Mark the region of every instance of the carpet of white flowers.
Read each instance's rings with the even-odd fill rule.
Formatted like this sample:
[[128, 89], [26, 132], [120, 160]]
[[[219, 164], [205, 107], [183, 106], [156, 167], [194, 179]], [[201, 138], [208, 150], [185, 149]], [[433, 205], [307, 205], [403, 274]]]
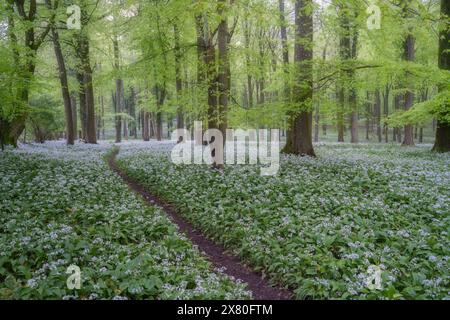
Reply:
[[[403, 148], [397, 145], [375, 145], [325, 144], [316, 146], [318, 159], [282, 156], [280, 173], [273, 177], [263, 177], [256, 166], [226, 166], [223, 174], [204, 165], [173, 165], [170, 160], [171, 143], [122, 145], [119, 157], [120, 166], [149, 189], [177, 205], [184, 215], [211, 237], [224, 244], [271, 278], [275, 282], [287, 285], [295, 290], [297, 298], [380, 299], [450, 299], [449, 259], [450, 255], [449, 221], [450, 203], [450, 154], [431, 154], [429, 146]], [[381, 289], [370, 288], [367, 279], [370, 265], [381, 268]]]
[[[221, 270], [213, 270], [211, 265], [187, 239], [178, 233], [177, 229], [159, 209], [147, 207], [108, 167], [103, 157], [111, 149], [111, 145], [66, 147], [61, 141], [42, 145], [21, 146], [20, 150], [0, 152], [0, 299], [24, 299], [31, 298], [54, 299], [158, 299], [195, 298], [199, 299], [246, 298], [249, 294], [238, 280], [234, 281], [223, 274]], [[80, 267], [82, 282], [80, 290], [66, 288], [67, 268], [72, 264]]]

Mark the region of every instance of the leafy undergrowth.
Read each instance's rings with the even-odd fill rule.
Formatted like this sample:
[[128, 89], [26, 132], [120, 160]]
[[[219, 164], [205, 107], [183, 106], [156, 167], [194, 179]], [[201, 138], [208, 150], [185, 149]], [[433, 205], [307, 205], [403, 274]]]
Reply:
[[[249, 296], [243, 285], [234, 281], [218, 270], [214, 271], [210, 265], [159, 209], [146, 207], [107, 166], [103, 158], [111, 145], [67, 147], [61, 143], [50, 143], [42, 146], [33, 145], [14, 151], [0, 152], [0, 298], [25, 299], [29, 298], [56, 299], [173, 299], [177, 298], [200, 299], [244, 298]], [[72, 264], [80, 267], [82, 282], [80, 290], [69, 290], [66, 285], [67, 278], [66, 269]]]
[[[403, 148], [392, 145], [375, 145], [323, 144], [316, 146], [318, 159], [282, 156], [280, 173], [273, 177], [261, 177], [256, 166], [227, 166], [223, 174], [203, 165], [173, 165], [170, 160], [171, 144], [145, 144], [123, 145], [119, 157], [119, 164], [127, 173], [156, 193], [177, 205], [184, 216], [210, 236], [233, 250], [272, 279], [294, 288], [298, 298], [377, 299], [450, 299], [449, 255], [450, 156], [429, 153], [429, 147]], [[368, 288], [369, 268], [372, 264], [382, 269], [380, 289]]]

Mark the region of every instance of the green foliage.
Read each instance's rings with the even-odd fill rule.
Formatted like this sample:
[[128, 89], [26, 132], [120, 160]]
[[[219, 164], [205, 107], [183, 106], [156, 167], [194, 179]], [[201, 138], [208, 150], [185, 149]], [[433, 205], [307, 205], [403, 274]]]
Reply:
[[[280, 282], [293, 288], [298, 298], [333, 299], [439, 299], [448, 298], [448, 261], [450, 244], [447, 234], [449, 222], [450, 203], [448, 197], [450, 183], [443, 173], [448, 171], [449, 155], [430, 154], [426, 148], [399, 148], [393, 145], [362, 145], [336, 144], [315, 146], [319, 159], [282, 156], [279, 175], [272, 177], [260, 177], [258, 166], [227, 166], [222, 174], [204, 165], [173, 165], [170, 160], [171, 144], [155, 144], [150, 148], [137, 145], [123, 147], [119, 156], [120, 166], [132, 177], [177, 206], [185, 217], [205, 233], [232, 250], [276, 282]], [[370, 290], [365, 282], [370, 264], [382, 268], [382, 290]]]
[[[110, 171], [102, 158], [111, 146], [78, 147], [66, 147], [62, 142], [46, 145], [33, 145], [20, 151], [0, 153], [0, 213], [0, 299], [208, 299], [247, 298], [248, 293], [241, 284], [236, 283], [223, 274], [213, 271], [210, 263], [181, 235], [167, 217], [157, 208], [147, 206], [130, 191], [120, 178]], [[66, 269], [72, 264], [80, 266], [82, 282], [80, 290], [69, 290], [66, 285], [67, 278]]]
[[395, 127], [400, 126], [407, 124], [421, 124], [434, 118], [438, 119], [444, 123], [450, 123], [450, 87], [447, 89], [442, 91], [435, 96], [430, 100], [415, 104], [410, 110], [403, 112], [400, 111], [395, 113], [389, 117], [387, 122], [391, 125]]

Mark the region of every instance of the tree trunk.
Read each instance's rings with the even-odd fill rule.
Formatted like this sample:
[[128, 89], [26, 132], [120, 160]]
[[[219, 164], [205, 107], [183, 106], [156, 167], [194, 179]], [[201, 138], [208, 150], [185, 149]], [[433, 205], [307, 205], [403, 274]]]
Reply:
[[338, 142], [344, 142], [344, 118], [345, 98], [345, 92], [343, 88], [339, 88], [337, 93], [338, 101], [337, 120], [338, 138]]
[[129, 105], [130, 109], [130, 114], [133, 119], [134, 119], [133, 124], [133, 126], [131, 132], [132, 132], [131, 135], [133, 135], [135, 139], [138, 139], [137, 133], [139, 120], [137, 119], [136, 106], [136, 94], [135, 90], [133, 86], [131, 86], [130, 91]]
[[166, 90], [164, 86], [162, 87], [156, 86], [154, 89], [157, 105], [157, 110], [155, 113], [156, 126], [156, 130], [155, 134], [157, 141], [161, 141], [162, 139], [162, 114], [160, 110], [164, 103], [165, 98], [166, 94]]
[[81, 130], [81, 134], [80, 138], [84, 141], [86, 141], [87, 137], [87, 121], [86, 100], [86, 92], [84, 84], [85, 84], [84, 80], [84, 76], [82, 72], [77, 71], [76, 76], [79, 86], [79, 92], [80, 110], [79, 114], [80, 116]]
[[295, 84], [293, 101], [297, 107], [297, 112], [291, 118], [291, 127], [289, 132], [291, 143], [286, 145], [283, 151], [286, 153], [291, 154], [315, 156], [312, 141], [312, 106], [313, 90], [312, 86], [313, 82], [312, 64], [313, 54], [313, 14], [311, 10], [313, 4], [311, 0], [296, 0], [295, 5], [295, 50], [294, 59], [296, 63], [297, 71], [297, 78]]
[[177, 24], [174, 24], [174, 31], [175, 53], [175, 74], [176, 82], [177, 104], [178, 102], [177, 111], [177, 129], [181, 129], [185, 127], [184, 120], [183, 107], [181, 106], [182, 88], [181, 62], [182, 56], [180, 45], [179, 32]]
[[207, 89], [207, 119], [209, 128], [217, 128], [216, 114], [217, 110], [217, 84], [216, 59], [216, 52], [208, 22], [206, 15], [196, 15], [197, 46], [198, 63], [197, 72], [197, 81], [201, 88], [206, 87]]
[[155, 131], [156, 126], [155, 121], [155, 117], [153, 113], [149, 113], [149, 134], [150, 138], [154, 137], [156, 136]]
[[85, 90], [86, 106], [86, 142], [92, 144], [97, 144], [96, 133], [95, 109], [94, 98], [93, 86], [92, 77], [92, 69], [90, 64], [89, 49], [89, 41], [84, 35], [80, 45], [81, 47], [80, 53], [82, 58], [83, 72], [84, 73], [83, 82]]
[[366, 140], [370, 140], [370, 118], [372, 114], [371, 105], [371, 104], [369, 101], [370, 97], [370, 94], [367, 90], [366, 95], [366, 133]]
[[129, 131], [128, 123], [127, 119], [124, 119], [123, 124], [123, 136], [125, 140], [128, 140], [129, 137], [129, 133], [128, 129]]
[[[100, 113], [100, 117], [98, 114], [96, 118], [97, 122], [96, 124], [97, 134], [97, 140], [100, 140], [100, 137], [102, 125], [102, 116]], [[101, 102], [101, 96], [98, 97], [98, 102], [101, 107], [102, 100]]]
[[[413, 34], [411, 30], [409, 30], [404, 43], [404, 60], [412, 63], [415, 59], [415, 39]], [[410, 146], [414, 145], [413, 128], [413, 124], [408, 124], [404, 126], [404, 139], [402, 145]], [[408, 88], [404, 98], [404, 109], [409, 110], [413, 106], [414, 100], [414, 93]], [[405, 0], [404, 13], [406, 17], [410, 14], [406, 11], [409, 7], [409, 4], [412, 0]], [[412, 85], [411, 80], [411, 75], [408, 70], [406, 73], [406, 82], [409, 87]]]
[[[402, 97], [400, 94], [396, 94], [394, 98], [394, 108], [395, 110], [399, 110], [402, 109], [401, 103]], [[399, 127], [395, 128], [396, 135], [396, 139], [397, 143], [401, 143], [402, 141], [402, 134], [401, 129], [402, 128]]]
[[248, 108], [252, 108], [254, 104], [254, 100], [253, 96], [254, 88], [253, 81], [251, 73], [251, 66], [250, 47], [250, 43], [251, 27], [250, 27], [248, 18], [247, 17], [244, 21], [243, 26], [244, 39], [245, 43], [244, 43], [246, 51], [245, 50], [245, 55], [247, 78], [247, 102], [248, 100], [247, 106]]
[[319, 106], [316, 106], [315, 115], [315, 120], [314, 137], [314, 142], [318, 142], [319, 140], [319, 123], [320, 117], [319, 110]]
[[75, 135], [75, 139], [80, 138], [82, 138], [78, 136], [78, 132], [77, 113], [77, 104], [76, 95], [73, 91], [71, 94], [71, 102], [72, 112], [73, 128]]
[[259, 77], [258, 81], [259, 93], [257, 97], [258, 102], [257, 100], [258, 105], [264, 105], [265, 103], [265, 65], [264, 60], [265, 62], [265, 58], [264, 41], [265, 43], [264, 35], [264, 31], [260, 29], [259, 38], [258, 36], [259, 58]]
[[123, 111], [123, 80], [121, 79], [116, 79], [115, 103], [115, 109], [116, 117], [115, 115], [116, 129], [116, 143], [117, 143], [121, 142], [122, 138], [122, 118], [119, 114]]
[[[439, 117], [441, 115], [438, 115], [435, 143], [433, 147], [433, 151], [440, 152], [450, 152], [450, 123], [442, 121]], [[450, 31], [447, 25], [447, 29], [442, 29], [440, 33], [439, 48], [439, 68], [445, 70], [450, 70]], [[450, 15], [450, 2], [446, 0], [441, 0], [441, 15], [449, 17]], [[444, 110], [450, 110], [450, 102], [447, 102], [447, 106], [442, 108]]]
[[[93, 74], [90, 61], [90, 45], [88, 35], [85, 27], [89, 20], [89, 16], [87, 11], [85, 2], [81, 2], [81, 30], [74, 33], [75, 47], [75, 52], [78, 58], [77, 79], [80, 84], [84, 97], [83, 101], [84, 105], [80, 100], [80, 106], [84, 107], [85, 113], [85, 133], [84, 137], [86, 143], [95, 144], [97, 143], [97, 139], [94, 95], [92, 74]], [[80, 99], [81, 101], [81, 94]]]
[[150, 139], [150, 132], [149, 128], [150, 122], [149, 112], [143, 111], [143, 127], [142, 131], [143, 135], [143, 140], [145, 141], [149, 141]]
[[[383, 94], [383, 106], [384, 116], [387, 117], [389, 113], [389, 104], [390, 86], [386, 84], [385, 91]], [[389, 133], [388, 126], [385, 120], [384, 125], [385, 142], [388, 143], [389, 141], [388, 135]]]
[[[289, 51], [287, 33], [287, 26], [285, 14], [285, 5], [284, 0], [279, 0], [280, 24], [280, 32], [282, 52], [283, 62], [283, 69], [285, 78], [284, 81], [284, 100], [287, 105], [291, 102], [291, 92], [289, 84]], [[291, 138], [294, 136], [288, 132], [291, 131], [291, 128], [287, 128], [286, 145], [292, 145]], [[288, 117], [292, 118], [293, 115], [288, 113]]]
[[105, 115], [104, 98], [102, 94], [101, 99], [101, 118], [102, 124], [101, 122], [102, 134], [102, 139], [105, 140]]
[[[357, 95], [357, 91], [353, 84], [355, 76], [355, 70], [351, 70], [347, 73], [350, 80], [349, 104], [351, 112], [351, 143], [359, 143], [359, 135], [358, 128], [359, 130], [358, 117], [359, 117], [358, 112]], [[350, 26], [350, 34], [352, 42], [351, 45], [351, 59], [356, 60], [357, 58], [358, 33], [356, 28]]]
[[376, 129], [378, 140], [378, 142], [382, 143], [382, 138], [381, 119], [381, 101], [380, 90], [378, 89], [376, 89], [375, 94], [375, 101], [374, 108], [376, 125]]
[[68, 86], [67, 73], [64, 58], [62, 52], [58, 33], [52, 25], [51, 29], [52, 39], [56, 58], [58, 66], [61, 88], [64, 104], [65, 115], [66, 125], [66, 137], [68, 145], [74, 145], [75, 135], [73, 124], [71, 100], [70, 94]]
[[114, 69], [117, 73], [115, 83], [116, 81], [115, 105], [115, 109], [116, 117], [115, 115], [116, 140], [115, 138], [116, 143], [121, 142], [122, 138], [122, 118], [120, 114], [124, 109], [124, 94], [123, 81], [120, 75], [120, 59], [119, 55], [120, 55], [119, 49], [118, 38], [116, 34], [113, 39], [114, 63]]
[[230, 73], [229, 48], [228, 49], [230, 38], [228, 27], [228, 20], [227, 13], [228, 9], [226, 0], [218, 0], [218, 14], [222, 17], [218, 29], [218, 58], [219, 62], [218, 69], [218, 90], [219, 94], [218, 105], [218, 129], [222, 132], [223, 138], [223, 142], [224, 144], [226, 139], [227, 119], [228, 99], [229, 95]]

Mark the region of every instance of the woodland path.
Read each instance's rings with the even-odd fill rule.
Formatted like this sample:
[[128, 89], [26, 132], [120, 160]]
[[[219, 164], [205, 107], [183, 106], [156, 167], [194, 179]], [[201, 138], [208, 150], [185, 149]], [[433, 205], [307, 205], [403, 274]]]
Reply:
[[116, 157], [119, 151], [117, 149], [111, 156], [108, 161], [109, 166], [114, 172], [120, 176], [130, 189], [142, 196], [148, 205], [160, 207], [188, 238], [206, 257], [215, 267], [224, 269], [224, 273], [235, 278], [247, 283], [248, 288], [252, 293], [254, 299], [259, 300], [289, 300], [293, 298], [293, 293], [285, 289], [270, 286], [266, 279], [264, 279], [261, 273], [252, 270], [238, 257], [230, 253], [222, 246], [210, 240], [199, 231], [189, 222], [178, 213], [174, 206], [160, 198], [150, 193], [148, 190], [128, 176], [119, 168], [116, 162]]

